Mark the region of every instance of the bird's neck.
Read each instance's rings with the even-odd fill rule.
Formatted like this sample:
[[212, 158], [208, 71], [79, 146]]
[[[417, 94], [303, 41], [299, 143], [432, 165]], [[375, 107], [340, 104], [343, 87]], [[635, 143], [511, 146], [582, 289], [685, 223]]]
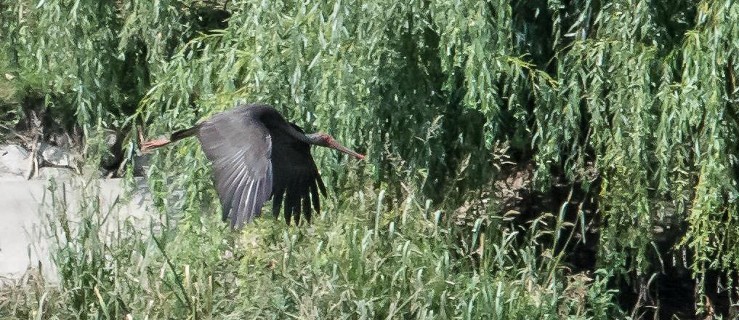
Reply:
[[305, 134], [304, 136], [306, 137], [307, 141], [307, 143], [315, 145], [321, 145], [322, 139], [320, 133], [313, 133], [309, 134]]
[[293, 125], [289, 123], [286, 123], [286, 125], [282, 126], [282, 131], [289, 136], [308, 144], [314, 144], [314, 141], [309, 133], [309, 136], [302, 132]]

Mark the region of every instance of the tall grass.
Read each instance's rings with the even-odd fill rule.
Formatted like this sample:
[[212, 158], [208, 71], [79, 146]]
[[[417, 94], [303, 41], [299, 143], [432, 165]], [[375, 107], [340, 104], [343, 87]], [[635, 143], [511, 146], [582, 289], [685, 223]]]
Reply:
[[[146, 229], [131, 217], [117, 222], [116, 205], [110, 208], [101, 207], [90, 201], [77, 207], [65, 201], [62, 184], [49, 190], [54, 206], [48, 223], [56, 248], [54, 258], [59, 270], [59, 286], [49, 286], [42, 283], [3, 289], [1, 315], [22, 318], [159, 319], [163, 318], [186, 319], [300, 318], [305, 319], [350, 318], [362, 319], [397, 318], [530, 319], [591, 318], [600, 319], [618, 315], [611, 292], [606, 289], [607, 273], [569, 274], [558, 261], [560, 257], [542, 239], [550, 236], [559, 222], [554, 215], [543, 215], [525, 228], [518, 228], [496, 216], [491, 204], [473, 224], [458, 224], [445, 211], [435, 209], [424, 199], [411, 190], [396, 207], [390, 208], [382, 193], [366, 187], [337, 200], [326, 201], [325, 210], [309, 225], [290, 227], [269, 217], [260, 218], [241, 232], [234, 232], [220, 222], [217, 214], [204, 214], [195, 221], [167, 225], [165, 219], [153, 218]], [[95, 180], [74, 187], [86, 199], [95, 199]]]

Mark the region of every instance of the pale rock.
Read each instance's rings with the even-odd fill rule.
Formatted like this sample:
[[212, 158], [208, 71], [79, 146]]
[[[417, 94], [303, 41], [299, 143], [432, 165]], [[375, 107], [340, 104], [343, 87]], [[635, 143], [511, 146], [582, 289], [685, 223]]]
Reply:
[[17, 145], [6, 145], [1, 147], [0, 148], [0, 180], [24, 180], [27, 175], [30, 168], [30, 153], [23, 148]]
[[42, 158], [47, 162], [52, 165], [57, 166], [71, 166], [73, 162], [73, 158], [69, 151], [67, 151], [61, 148], [44, 143], [39, 146], [40, 153]]
[[43, 167], [38, 169], [39, 171], [36, 177], [41, 180], [48, 180], [53, 178], [55, 180], [67, 180], [71, 179], [75, 175], [74, 171], [68, 168], [52, 167]]

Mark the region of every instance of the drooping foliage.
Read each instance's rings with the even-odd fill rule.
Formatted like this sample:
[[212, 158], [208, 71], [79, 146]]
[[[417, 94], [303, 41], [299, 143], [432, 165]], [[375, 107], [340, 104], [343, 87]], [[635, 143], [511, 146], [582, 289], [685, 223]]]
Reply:
[[[489, 197], [486, 221], [492, 229], [505, 213], [494, 206], [495, 182], [511, 172], [534, 168], [535, 203], [562, 185], [594, 195], [595, 207], [575, 209], [580, 241], [597, 252], [594, 270], [608, 276], [610, 288], [639, 292], [659, 290], [651, 279], [680, 262], [697, 281], [696, 312], [705, 312], [713, 293], [702, 283], [713, 273], [729, 285], [739, 264], [737, 210], [739, 111], [735, 56], [739, 43], [739, 6], [731, 1], [450, 1], [283, 2], [279, 1], [23, 1], [0, 4], [4, 77], [0, 83], [0, 110], [22, 117], [17, 107], [30, 98], [42, 99], [44, 108], [88, 132], [112, 127], [132, 133], [136, 125], [145, 125], [150, 136], [184, 128], [239, 101], [270, 103], [308, 131], [324, 129], [348, 146], [370, 155], [365, 163], [348, 162], [334, 152], [314, 151], [337, 204], [359, 191], [386, 190], [390, 207], [401, 207], [409, 194], [420, 193], [451, 219], [459, 207]], [[149, 175], [156, 205], [172, 216], [184, 217], [180, 224], [196, 229], [201, 212], [217, 210], [207, 164], [194, 141], [155, 154]], [[575, 204], [568, 200], [529, 208], [537, 218]], [[636, 309], [654, 301], [644, 296], [621, 299], [621, 307]], [[502, 144], [514, 165], [505, 169], [495, 160]], [[128, 156], [135, 154], [134, 134], [129, 134]], [[350, 210], [326, 215], [375, 215]], [[556, 254], [568, 255], [567, 247], [556, 247]]]

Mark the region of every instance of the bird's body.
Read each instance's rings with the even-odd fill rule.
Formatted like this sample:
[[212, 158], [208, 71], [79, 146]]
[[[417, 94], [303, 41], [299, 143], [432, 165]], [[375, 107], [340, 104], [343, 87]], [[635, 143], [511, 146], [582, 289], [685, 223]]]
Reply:
[[327, 134], [319, 133], [306, 135], [299, 127], [287, 121], [273, 107], [266, 105], [241, 105], [233, 109], [219, 113], [191, 128], [175, 132], [170, 138], [147, 142], [142, 145], [143, 150], [160, 147], [195, 134], [199, 140], [206, 156], [212, 162], [214, 173], [214, 180], [221, 203], [224, 221], [229, 220], [232, 226], [240, 228], [260, 214], [263, 204], [273, 196], [273, 213], [277, 216], [283, 207], [286, 221], [289, 225], [291, 219], [299, 223], [301, 215], [309, 221], [313, 211], [320, 211], [319, 192], [325, 194], [325, 188], [310, 152], [310, 144], [314, 144], [331, 147], [362, 160], [363, 156], [340, 145]]

